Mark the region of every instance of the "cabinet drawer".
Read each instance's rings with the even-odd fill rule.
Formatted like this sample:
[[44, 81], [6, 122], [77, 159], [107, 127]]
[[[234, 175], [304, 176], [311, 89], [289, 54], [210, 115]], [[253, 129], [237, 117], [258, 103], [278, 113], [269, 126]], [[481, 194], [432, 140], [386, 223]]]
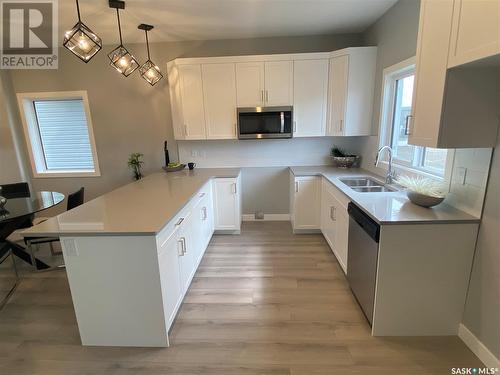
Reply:
[[328, 192], [335, 197], [335, 198], [347, 211], [347, 206], [350, 201], [348, 197], [337, 188], [329, 181], [325, 178], [323, 178], [323, 189]]

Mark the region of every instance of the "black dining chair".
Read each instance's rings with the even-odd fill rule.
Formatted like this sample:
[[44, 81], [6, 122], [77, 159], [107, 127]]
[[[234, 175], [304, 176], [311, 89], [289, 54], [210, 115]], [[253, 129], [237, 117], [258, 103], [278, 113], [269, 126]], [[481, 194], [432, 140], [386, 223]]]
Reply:
[[[52, 255], [58, 255], [62, 253], [58, 252], [55, 252], [53, 248], [53, 242], [59, 242], [59, 237], [25, 237], [24, 240], [29, 250], [33, 266], [35, 271], [39, 271], [38, 270], [35, 259], [35, 251], [32, 246], [35, 245], [38, 250], [39, 245], [44, 244], [50, 244], [50, 250]], [[68, 211], [81, 205], [84, 203], [84, 187], [82, 187], [77, 191], [68, 195], [67, 202], [67, 211]], [[48, 270], [64, 267], [64, 264], [54, 267], [49, 268]]]
[[10, 246], [7, 242], [0, 242], [0, 266], [3, 270], [2, 264], [7, 261], [10, 256], [12, 263], [12, 270], [14, 277], [14, 284], [9, 286], [10, 289], [5, 293], [0, 294], [0, 310], [7, 303], [9, 298], [15, 290], [19, 282], [19, 277], [16, 265], [15, 258], [12, 253]]
[[0, 185], [0, 195], [8, 199], [28, 197], [30, 197], [30, 192], [28, 183], [24, 182], [19, 183], [7, 184]]

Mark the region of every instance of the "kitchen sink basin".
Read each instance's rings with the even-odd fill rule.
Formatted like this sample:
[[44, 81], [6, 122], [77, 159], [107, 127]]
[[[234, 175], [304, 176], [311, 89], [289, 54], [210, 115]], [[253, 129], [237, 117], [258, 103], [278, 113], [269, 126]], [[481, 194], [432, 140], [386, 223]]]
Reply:
[[364, 192], [368, 193], [381, 192], [388, 192], [397, 191], [398, 189], [392, 186], [384, 185], [383, 183], [376, 180], [370, 177], [350, 177], [348, 178], [341, 178], [340, 181], [348, 186], [353, 190], [357, 192]]

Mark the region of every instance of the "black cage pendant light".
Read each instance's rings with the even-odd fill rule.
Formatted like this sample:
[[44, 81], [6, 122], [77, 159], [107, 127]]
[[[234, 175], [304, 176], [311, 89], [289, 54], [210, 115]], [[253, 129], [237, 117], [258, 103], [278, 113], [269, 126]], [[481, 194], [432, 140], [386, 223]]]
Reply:
[[108, 54], [108, 58], [110, 59], [110, 65], [112, 66], [119, 72], [126, 77], [133, 73], [137, 69], [139, 65], [137, 61], [133, 55], [123, 46], [119, 13], [119, 9], [125, 9], [125, 2], [118, 0], [109, 0], [109, 4], [110, 8], [116, 9], [120, 42], [120, 45]]
[[76, 0], [76, 4], [78, 17], [78, 22], [73, 27], [73, 28], [65, 33], [63, 41], [63, 46], [87, 64], [91, 60], [93, 56], [97, 54], [102, 47], [102, 40], [89, 28], [81, 21], [79, 4], [78, 0]]
[[146, 31], [145, 32], [148, 59], [139, 69], [141, 75], [143, 79], [153, 86], [163, 77], [160, 70], [158, 66], [151, 61], [150, 56], [149, 44], [148, 35], [148, 31], [152, 30], [154, 26], [145, 24], [139, 24], [138, 29]]

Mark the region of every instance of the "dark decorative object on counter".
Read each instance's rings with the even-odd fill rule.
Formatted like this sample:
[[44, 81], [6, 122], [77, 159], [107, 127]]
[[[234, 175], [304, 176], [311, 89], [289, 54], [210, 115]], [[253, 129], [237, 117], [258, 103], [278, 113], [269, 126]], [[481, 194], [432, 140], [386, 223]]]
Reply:
[[169, 154], [167, 146], [167, 141], [164, 141], [164, 148], [165, 162], [165, 166], [168, 166], [170, 162]]
[[340, 148], [334, 146], [331, 151], [331, 155], [333, 160], [334, 166], [341, 168], [350, 168], [359, 165], [360, 159], [359, 155], [350, 154], [346, 152]]
[[189, 170], [192, 170], [196, 167], [196, 163], [192, 162], [189, 162], [188, 165]]
[[139, 160], [143, 157], [143, 153], [131, 153], [128, 160], [128, 165], [133, 171], [134, 175], [134, 179], [137, 180], [141, 179], [143, 177], [141, 169], [144, 162], [141, 160]]

